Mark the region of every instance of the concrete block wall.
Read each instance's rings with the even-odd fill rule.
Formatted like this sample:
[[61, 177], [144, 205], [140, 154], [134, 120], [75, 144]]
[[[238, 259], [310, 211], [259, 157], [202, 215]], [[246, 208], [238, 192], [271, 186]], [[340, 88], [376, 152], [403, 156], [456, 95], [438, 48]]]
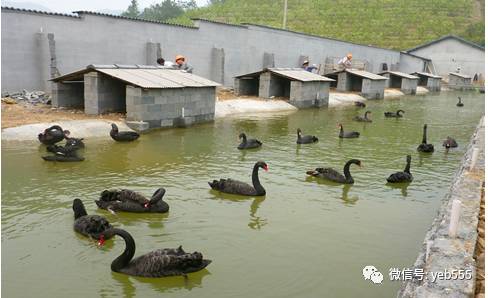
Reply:
[[299, 108], [303, 108], [318, 107], [327, 106], [329, 97], [330, 83], [318, 81], [319, 82], [311, 82], [291, 81], [290, 100], [290, 104], [291, 104]]
[[[232, 86], [234, 76], [262, 69], [264, 53], [273, 53], [275, 67], [296, 67], [300, 56], [307, 56], [316, 63], [322, 61], [329, 56], [340, 57], [349, 51], [358, 59], [369, 61], [373, 68], [373, 72], [379, 71], [381, 63], [393, 64], [400, 62], [400, 53], [396, 51], [308, 35], [300, 33], [254, 25], [238, 26], [205, 21], [195, 21], [196, 28], [130, 20], [101, 15], [83, 13], [78, 16], [67, 16], [2, 9], [1, 27], [2, 55], [2, 91], [41, 90], [44, 82], [39, 76], [41, 69], [49, 75], [49, 56], [46, 63], [41, 63], [38, 57], [39, 49], [35, 34], [40, 31], [55, 34], [57, 67], [62, 75], [85, 67], [90, 64], [145, 64], [154, 60], [154, 52], [158, 53], [157, 44], [160, 44], [164, 59], [173, 60], [178, 53], [188, 57], [188, 62], [194, 66], [194, 73], [210, 79], [215, 66], [212, 61], [212, 48], [225, 49], [224, 86]], [[43, 43], [48, 43], [47, 36], [42, 36]], [[121, 44], [125, 50], [120, 51]]]
[[235, 94], [238, 96], [245, 95], [249, 95], [258, 96], [259, 92], [259, 79], [257, 78], [253, 79], [247, 78], [235, 78], [234, 89]]
[[360, 95], [368, 99], [383, 99], [384, 97], [385, 81], [383, 80], [375, 80], [365, 79], [365, 77], [362, 81], [362, 87]]
[[116, 80], [97, 72], [93, 71], [84, 75], [84, 101], [85, 113], [93, 115], [101, 114], [109, 112], [126, 112], [126, 107], [125, 99], [126, 97], [126, 86], [123, 82]]
[[84, 108], [84, 85], [81, 81], [80, 83], [52, 83], [52, 107], [61, 107]]
[[[214, 120], [215, 108], [215, 103], [216, 87], [189, 88], [143, 89], [131, 86], [127, 86], [126, 91], [127, 96], [126, 100], [127, 104], [127, 121], [143, 121], [149, 123], [149, 128], [166, 127], [172, 127], [178, 122], [182, 120], [186, 125], [210, 121]], [[182, 109], [184, 107], [184, 116]]]
[[473, 86], [470, 78], [463, 78], [455, 75], [449, 74], [449, 84], [448, 82], [449, 88], [450, 88], [458, 90], [468, 90], [473, 88]]
[[433, 78], [429, 77], [427, 80], [427, 86], [426, 86], [429, 91], [433, 92], [437, 92], [441, 91], [441, 79], [439, 78]]
[[415, 95], [416, 93], [418, 80], [416, 79], [414, 79], [402, 78], [401, 88], [400, 90], [405, 94], [411, 95]]
[[438, 75], [448, 78], [449, 72], [454, 72], [459, 67], [461, 68], [461, 72], [473, 77], [477, 73], [485, 74], [485, 55], [484, 50], [465, 43], [455, 38], [447, 38], [438, 42], [425, 47], [420, 48], [411, 52], [412, 54], [431, 59]]
[[346, 72], [342, 72], [338, 74], [337, 85], [337, 91], [338, 91], [344, 92], [350, 90], [350, 83], [348, 79], [348, 75]]
[[282, 83], [283, 79], [269, 72], [265, 72], [260, 75], [259, 80], [259, 89], [258, 96], [264, 98], [269, 98], [273, 96], [287, 96], [287, 94], [283, 94], [283, 85]]
[[275, 67], [275, 63], [274, 54], [272, 53], [264, 52], [263, 55], [263, 69], [266, 68], [271, 68]]

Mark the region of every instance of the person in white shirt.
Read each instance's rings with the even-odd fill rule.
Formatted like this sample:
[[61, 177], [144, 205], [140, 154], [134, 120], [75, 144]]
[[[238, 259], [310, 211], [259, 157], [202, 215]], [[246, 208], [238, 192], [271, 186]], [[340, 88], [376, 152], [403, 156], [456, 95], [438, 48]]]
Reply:
[[158, 64], [165, 67], [173, 67], [174, 65], [175, 64], [170, 61], [167, 61], [163, 58], [158, 58], [157, 61]]
[[338, 65], [343, 68], [352, 68], [352, 61], [351, 63], [352, 58], [352, 54], [350, 53], [347, 54], [347, 55], [340, 60], [338, 61]]

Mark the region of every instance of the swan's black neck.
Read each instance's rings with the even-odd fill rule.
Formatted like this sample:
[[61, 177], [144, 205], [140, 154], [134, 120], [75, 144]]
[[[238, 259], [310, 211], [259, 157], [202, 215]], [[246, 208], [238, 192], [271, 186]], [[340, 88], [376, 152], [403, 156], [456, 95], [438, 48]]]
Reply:
[[426, 144], [427, 142], [427, 126], [424, 126], [423, 131], [423, 133], [422, 144]]
[[301, 131], [297, 131], [297, 139], [300, 140], [301, 138]]
[[87, 214], [86, 210], [83, 204], [82, 203], [80, 204], [76, 204], [73, 208], [75, 220], [83, 216], [86, 216]]
[[258, 175], [259, 168], [259, 164], [255, 164], [253, 169], [252, 176], [252, 180], [253, 186], [256, 191], [256, 195], [262, 195], [266, 194], [266, 192], [264, 188], [260, 183]]
[[243, 133], [241, 134], [242, 142], [242, 143], [246, 143], [247, 141], [247, 136]]
[[123, 253], [112, 262], [111, 267], [112, 271], [118, 272], [122, 269], [127, 266], [127, 265], [133, 257], [135, 253], [135, 244], [134, 240], [130, 234], [126, 231], [121, 229], [113, 228], [111, 230], [113, 234], [121, 236], [124, 240], [125, 241], [126, 247]]
[[150, 200], [149, 204], [152, 205], [156, 204], [158, 201], [162, 200], [163, 197], [165, 193], [165, 190], [163, 189], [158, 189], [153, 195]]
[[340, 125], [340, 134], [338, 135], [343, 136], [344, 132], [343, 127], [344, 126]]
[[364, 118], [367, 119], [368, 119], [368, 115], [369, 111], [367, 111], [366, 113], [365, 111]]
[[458, 97], [458, 101], [459, 99], [458, 103], [461, 103], [461, 97]]
[[346, 182], [351, 183], [355, 182], [350, 173], [350, 167], [353, 162], [353, 160], [349, 160], [345, 165], [343, 170], [345, 178], [346, 178]]
[[407, 163], [405, 167], [404, 172], [411, 174], [410, 173], [410, 169], [411, 159], [409, 158], [407, 158]]

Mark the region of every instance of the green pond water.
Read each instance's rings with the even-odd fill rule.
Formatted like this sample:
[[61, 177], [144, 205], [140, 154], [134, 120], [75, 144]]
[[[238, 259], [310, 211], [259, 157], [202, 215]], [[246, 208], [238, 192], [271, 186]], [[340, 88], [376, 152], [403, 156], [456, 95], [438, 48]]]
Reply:
[[[85, 161], [80, 163], [51, 163], [41, 160], [46, 148], [38, 143], [2, 143], [2, 294], [6, 297], [212, 297], [394, 297], [401, 282], [388, 280], [389, 267], [412, 267], [427, 231], [458, 167], [471, 136], [484, 111], [484, 97], [477, 93], [444, 92], [439, 94], [367, 102], [367, 110], [372, 110], [373, 123], [352, 122], [352, 117], [366, 110], [350, 107], [302, 110], [294, 113], [233, 117], [185, 129], [160, 130], [144, 135], [135, 143], [116, 143], [108, 137], [103, 139], [86, 139]], [[110, 263], [124, 250], [125, 244], [119, 236], [100, 249], [95, 242], [75, 233], [72, 228], [73, 221], [72, 202], [74, 198], [82, 199], [89, 214], [103, 215], [114, 225], [130, 232], [137, 242], [136, 256], [159, 248], [183, 246], [186, 251], [198, 250], [213, 261], [205, 270], [182, 277], [159, 278], [155, 279], [132, 277], [110, 271]], [[165, 187], [170, 210], [168, 214], [112, 214], [98, 209], [94, 203], [101, 191], [108, 188], [129, 188], [150, 196], [157, 187]], [[243, 197], [220, 194], [210, 190], [207, 181], [229, 177], [249, 182], [252, 167], [257, 160], [267, 161], [270, 172], [260, 171], [260, 179], [267, 191], [266, 197]], [[364, 168], [352, 166], [351, 171], [356, 183], [351, 187], [307, 178], [306, 171], [319, 166], [330, 166], [341, 171], [345, 162], [352, 158], [361, 159]], [[407, 188], [394, 188], [385, 184], [388, 175], [404, 168], [406, 154], [411, 154], [414, 180]], [[236, 150], [240, 131], [264, 142], [262, 149], [244, 152]], [[423, 123], [429, 124], [428, 141], [435, 145], [436, 151], [431, 155], [420, 155], [416, 149], [421, 140]], [[376, 285], [362, 277], [362, 268], [373, 264], [384, 276], [383, 284]], [[299, 146], [295, 143], [297, 127], [305, 134], [314, 134], [321, 140], [316, 144]], [[361, 132], [361, 138], [339, 140], [337, 122], [343, 123], [346, 130], [355, 130]], [[461, 146], [446, 153], [441, 141], [449, 135], [456, 139]], [[385, 119], [383, 111], [406, 110], [403, 119]], [[463, 96], [464, 108], [456, 107], [457, 95]]]

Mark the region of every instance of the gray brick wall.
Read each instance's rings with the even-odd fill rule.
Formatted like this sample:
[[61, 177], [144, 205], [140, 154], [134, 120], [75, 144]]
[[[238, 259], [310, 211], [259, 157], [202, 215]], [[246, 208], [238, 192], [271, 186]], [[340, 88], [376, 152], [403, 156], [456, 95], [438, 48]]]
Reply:
[[441, 89], [441, 79], [439, 78], [431, 78], [429, 77], [427, 81], [427, 89], [432, 92], [439, 92]]
[[[163, 89], [143, 89], [130, 86], [126, 87], [127, 100], [127, 121], [143, 121], [149, 123], [150, 128], [176, 126], [181, 124], [188, 125], [203, 122], [212, 121], [215, 113], [215, 87], [191, 88], [181, 88], [175, 89], [171, 88]], [[182, 116], [182, 108], [184, 108], [184, 119]]]
[[416, 79], [412, 79], [402, 78], [402, 80], [401, 91], [406, 94], [413, 95], [417, 94], [416, 93], [417, 86], [418, 80]]
[[84, 75], [84, 99], [85, 113], [95, 115], [110, 112], [122, 112], [126, 111], [126, 104], [125, 100], [126, 94], [126, 90], [125, 83], [94, 71], [95, 72], [90, 72]]
[[348, 81], [348, 75], [346, 72], [342, 72], [338, 74], [337, 87], [337, 91], [345, 92], [346, 91], [350, 90], [350, 85]]
[[463, 78], [455, 75], [449, 74], [449, 82], [448, 84], [450, 88], [458, 90], [467, 90], [472, 89], [473, 86], [472, 85], [471, 78]]
[[55, 107], [65, 107], [82, 108], [84, 105], [84, 99], [83, 97], [84, 93], [83, 88], [84, 90], [84, 83], [52, 83], [52, 105]]
[[308, 82], [292, 81], [291, 84], [290, 99], [290, 103], [299, 108], [320, 107], [328, 105], [330, 82]]
[[368, 99], [383, 99], [384, 97], [385, 81], [383, 80], [375, 80], [363, 79], [362, 85], [362, 89], [360, 95]]

